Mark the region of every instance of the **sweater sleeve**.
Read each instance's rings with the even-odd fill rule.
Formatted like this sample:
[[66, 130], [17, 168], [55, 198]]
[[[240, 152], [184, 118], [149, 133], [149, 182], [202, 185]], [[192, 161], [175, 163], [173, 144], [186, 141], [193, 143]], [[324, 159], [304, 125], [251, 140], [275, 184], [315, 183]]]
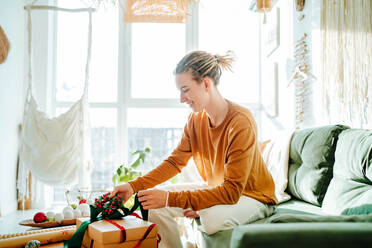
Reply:
[[185, 126], [183, 134], [181, 139], [177, 147], [168, 158], [164, 160], [161, 164], [154, 169], [149, 172], [145, 175], [134, 180], [129, 182], [135, 192], [146, 189], [151, 188], [166, 181], [181, 172], [182, 168], [187, 165], [188, 161], [192, 155], [191, 150], [190, 138], [189, 133], [189, 127], [191, 124], [190, 116], [189, 121]]
[[232, 130], [229, 134], [229, 141], [226, 161], [224, 167], [224, 180], [222, 184], [210, 189], [192, 191], [170, 192], [169, 194], [168, 205], [172, 207], [179, 207], [185, 209], [190, 208], [196, 211], [216, 205], [227, 204], [235, 204], [239, 199], [246, 185], [249, 174], [251, 170], [253, 161], [258, 148], [256, 141], [255, 133], [252, 129], [252, 127], [242, 128], [240, 126], [239, 131]]

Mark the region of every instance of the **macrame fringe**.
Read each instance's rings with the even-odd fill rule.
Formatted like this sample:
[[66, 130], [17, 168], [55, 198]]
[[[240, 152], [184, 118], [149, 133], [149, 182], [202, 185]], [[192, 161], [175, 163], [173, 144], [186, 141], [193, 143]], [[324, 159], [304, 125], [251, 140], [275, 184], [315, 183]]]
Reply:
[[372, 83], [372, 19], [371, 15], [372, 11], [372, 2], [369, 0], [359, 0], [327, 1], [323, 0], [322, 5], [321, 28], [322, 62], [323, 102], [325, 109], [325, 114], [330, 123], [342, 123], [358, 127], [371, 127], [372, 103], [372, 86], [368, 85]]

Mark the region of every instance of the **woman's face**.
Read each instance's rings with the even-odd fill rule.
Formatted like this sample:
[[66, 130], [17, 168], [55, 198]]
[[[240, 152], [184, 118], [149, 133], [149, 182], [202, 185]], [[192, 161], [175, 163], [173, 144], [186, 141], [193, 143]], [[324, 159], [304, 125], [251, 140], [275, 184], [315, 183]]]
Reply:
[[188, 71], [180, 74], [176, 74], [176, 83], [177, 87], [180, 91], [180, 103], [187, 103], [191, 107], [194, 112], [199, 112], [203, 110], [207, 104], [208, 100], [208, 87], [204, 81], [199, 83], [193, 79], [191, 71]]

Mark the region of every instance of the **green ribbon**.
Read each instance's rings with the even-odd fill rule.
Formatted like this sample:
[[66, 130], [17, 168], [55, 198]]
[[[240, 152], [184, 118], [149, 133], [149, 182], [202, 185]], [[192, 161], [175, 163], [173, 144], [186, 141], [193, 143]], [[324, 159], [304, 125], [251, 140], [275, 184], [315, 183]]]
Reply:
[[85, 234], [85, 232], [88, 226], [91, 222], [91, 220], [87, 220], [86, 222], [85, 220], [75, 232], [69, 241], [64, 241], [64, 248], [70, 248], [81, 247], [82, 241]]
[[[102, 212], [98, 210], [98, 209], [91, 205], [90, 206], [90, 220], [84, 221], [80, 226], [75, 232], [69, 241], [64, 241], [64, 248], [80, 248], [82, 244], [83, 238], [88, 227], [88, 225], [95, 221], [102, 220], [102, 215], [98, 215]], [[124, 214], [120, 213], [119, 211], [115, 211], [112, 215], [106, 216], [105, 215], [104, 219], [118, 219], [125, 216], [129, 215], [135, 211], [139, 206], [140, 208], [141, 214], [144, 220], [147, 220], [148, 216], [148, 210], [144, 210], [138, 199], [138, 197], [136, 194], [135, 198], [135, 202], [133, 206], [130, 210], [128, 208], [124, 207], [120, 208], [123, 212]]]

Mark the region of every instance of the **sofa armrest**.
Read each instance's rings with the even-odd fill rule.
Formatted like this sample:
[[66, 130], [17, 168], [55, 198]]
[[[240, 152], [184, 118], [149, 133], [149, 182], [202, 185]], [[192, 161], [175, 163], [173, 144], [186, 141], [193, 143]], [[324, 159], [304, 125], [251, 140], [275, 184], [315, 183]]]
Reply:
[[307, 248], [336, 247], [338, 248], [343, 247], [369, 247], [372, 243], [372, 223], [279, 223], [277, 224], [253, 224], [243, 225], [235, 228], [232, 234], [231, 243], [230, 247], [237, 248], [250, 247], [261, 248], [269, 248], [284, 247], [288, 248], [295, 247]]

